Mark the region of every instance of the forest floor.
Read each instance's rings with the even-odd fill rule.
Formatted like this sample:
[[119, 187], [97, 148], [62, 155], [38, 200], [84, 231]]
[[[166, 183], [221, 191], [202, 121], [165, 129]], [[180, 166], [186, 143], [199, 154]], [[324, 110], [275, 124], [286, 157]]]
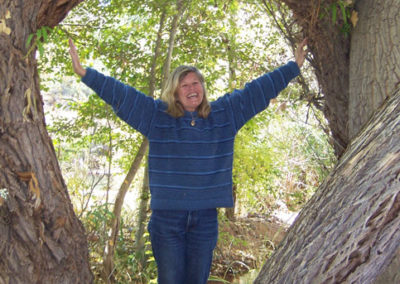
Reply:
[[[232, 282], [240, 276], [248, 273], [253, 270], [259, 270], [265, 261], [272, 253], [276, 247], [285, 235], [289, 225], [274, 217], [254, 216], [236, 218], [234, 221], [225, 220], [220, 222], [219, 229], [220, 238], [214, 253], [214, 257], [211, 272], [212, 276]], [[220, 281], [210, 281], [207, 283], [223, 283]]]

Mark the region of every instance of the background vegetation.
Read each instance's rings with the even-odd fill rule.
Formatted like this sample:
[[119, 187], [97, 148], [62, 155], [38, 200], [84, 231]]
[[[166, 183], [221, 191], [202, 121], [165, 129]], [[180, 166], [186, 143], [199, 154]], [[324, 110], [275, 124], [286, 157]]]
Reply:
[[[109, 107], [83, 85], [73, 73], [69, 59], [67, 39], [73, 37], [84, 63], [135, 87], [145, 93], [149, 93], [152, 79], [156, 82], [155, 96], [159, 95], [174, 16], [179, 5], [183, 6], [172, 55], [171, 68], [184, 64], [196, 65], [204, 73], [211, 100], [235, 88], [241, 88], [248, 81], [293, 59], [290, 47], [282, 35], [279, 18], [287, 15], [280, 15], [273, 3], [266, 1], [215, 0], [211, 1], [164, 1], [87, 0], [80, 5], [56, 28], [40, 38], [45, 41], [43, 51], [47, 56], [39, 56], [42, 86], [47, 112], [47, 123], [76, 212], [87, 230], [92, 267], [98, 282], [115, 281], [119, 283], [151, 283], [156, 278], [155, 265], [146, 233], [141, 228], [148, 222], [137, 216], [148, 213], [148, 195], [143, 185], [145, 161], [130, 188], [130, 193], [126, 196], [115, 249], [113, 273], [106, 278], [102, 273], [103, 260], [113, 214], [113, 207], [118, 190], [138, 151], [143, 137], [118, 119]], [[270, 106], [241, 129], [235, 143], [234, 181], [236, 198], [234, 217], [225, 218], [221, 210], [221, 229], [229, 228], [228, 233], [220, 232], [220, 243], [244, 246], [243, 242], [228, 224], [247, 217], [257, 216], [267, 220], [278, 211], [287, 210], [297, 212], [314, 192], [335, 162], [323, 116], [315, 106], [304, 99], [305, 86], [308, 91], [317, 93], [315, 81], [306, 64], [302, 71], [305, 82], [293, 82]], [[214, 270], [214, 276], [224, 276], [232, 266]], [[161, 39], [160, 56], [154, 57], [158, 34]], [[265, 251], [259, 251], [254, 266], [259, 266], [265, 255]], [[154, 78], [150, 72], [153, 58], [156, 58], [156, 70]], [[216, 254], [225, 254], [224, 250], [216, 250]]]

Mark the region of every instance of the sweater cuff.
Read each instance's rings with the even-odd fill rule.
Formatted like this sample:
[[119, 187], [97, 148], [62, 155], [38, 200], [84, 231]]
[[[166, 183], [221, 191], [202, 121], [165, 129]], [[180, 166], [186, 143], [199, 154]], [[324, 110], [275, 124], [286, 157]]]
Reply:
[[87, 67], [86, 70], [86, 74], [81, 79], [82, 82], [89, 86], [91, 86], [91, 85], [95, 79], [97, 71], [91, 68]]
[[290, 69], [292, 77], [293, 78], [297, 77], [300, 73], [300, 69], [296, 62], [294, 61], [289, 61], [287, 64]]

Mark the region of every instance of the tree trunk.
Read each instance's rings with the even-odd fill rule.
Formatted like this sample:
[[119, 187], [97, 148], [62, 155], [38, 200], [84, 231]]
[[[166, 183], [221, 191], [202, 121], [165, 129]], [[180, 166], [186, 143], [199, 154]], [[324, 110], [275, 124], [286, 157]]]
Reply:
[[236, 197], [237, 185], [235, 184], [233, 184], [232, 190], [233, 200], [233, 204], [234, 204], [232, 208], [225, 208], [225, 217], [230, 221], [235, 221], [235, 211]]
[[135, 242], [134, 249], [139, 261], [138, 265], [144, 270], [147, 260], [145, 252], [145, 240], [144, 236], [148, 214], [146, 213], [148, 212], [150, 195], [149, 180], [148, 165], [145, 168], [145, 174], [143, 179], [143, 183], [140, 196], [140, 203], [138, 208], [137, 227], [136, 225]]
[[114, 263], [113, 259], [118, 236], [121, 217], [122, 206], [123, 206], [125, 196], [140, 166], [141, 162], [147, 151], [148, 145], [148, 140], [144, 138], [137, 153], [133, 162], [119, 190], [116, 198], [114, 207], [113, 212], [113, 218], [111, 224], [110, 233], [108, 237], [108, 240], [105, 246], [103, 258], [103, 276], [104, 280], [108, 283], [115, 283], [114, 279], [112, 276], [114, 269]]
[[310, 60], [311, 64], [314, 68], [321, 90], [325, 97], [324, 115], [328, 121], [332, 136], [336, 156], [340, 157], [344, 152], [350, 140], [348, 129], [349, 111], [349, 37], [343, 34], [337, 24], [332, 22], [329, 6], [333, 1], [321, 1], [309, 0], [305, 1], [289, 0], [282, 0], [293, 12], [295, 18], [303, 30], [303, 37], [308, 37], [308, 46], [311, 52]]
[[[236, 49], [236, 45], [235, 38], [237, 30], [236, 20], [237, 14], [230, 12], [229, 18], [229, 22], [228, 35], [224, 35], [222, 39], [226, 47], [226, 53], [228, 62], [229, 74], [228, 81], [229, 89], [232, 90], [238, 85], [237, 83], [236, 68], [237, 70]], [[235, 213], [236, 197], [237, 185], [233, 184], [232, 188], [233, 202], [233, 208], [225, 208], [225, 216], [228, 220], [233, 222], [235, 219]]]
[[0, 1], [0, 233], [0, 283], [91, 283], [93, 278], [89, 268], [87, 244], [83, 226], [75, 216], [50, 137], [46, 131], [42, 101], [34, 51], [27, 55], [29, 48], [24, 47], [29, 35], [36, 32], [42, 26], [55, 26], [62, 20], [71, 8], [78, 4], [80, 0], [36, 1]]
[[[359, 0], [356, 5], [360, 19], [352, 34], [350, 62], [338, 57], [332, 67], [333, 72], [325, 74], [326, 78], [335, 81], [337, 76], [335, 65], [350, 65], [348, 101], [350, 106], [346, 113], [349, 118], [348, 138], [356, 137], [351, 143], [334, 170], [301, 212], [278, 249], [263, 268], [255, 283], [400, 283], [400, 265], [399, 261], [400, 249], [400, 167], [400, 88], [395, 86], [399, 79], [399, 67], [395, 64], [399, 59], [399, 37], [396, 33], [399, 29], [399, 22], [395, 16], [399, 14], [400, 3], [393, 1], [381, 1]], [[317, 43], [313, 42], [314, 48], [319, 48], [324, 44], [328, 46], [337, 44], [334, 37], [323, 42]], [[384, 104], [371, 119], [370, 115], [389, 97]], [[333, 94], [326, 93], [327, 98]], [[302, 20], [307, 21], [304, 14]], [[324, 60], [317, 65], [323, 65]], [[319, 81], [323, 85], [327, 82]]]
[[400, 37], [398, 32], [400, 25], [398, 18], [400, 7], [399, 1], [393, 0], [356, 0], [355, 10], [358, 14], [359, 21], [349, 35], [345, 36], [339, 27], [343, 22], [343, 18], [338, 16], [335, 24], [330, 17], [332, 1], [305, 1], [283, 0], [293, 11], [296, 18], [304, 33], [309, 39], [309, 45], [312, 54], [311, 61], [316, 73], [322, 91], [325, 95], [326, 105], [324, 113], [329, 122], [334, 140], [334, 146], [338, 157], [342, 154], [350, 141], [355, 137], [374, 112], [387, 97], [391, 95], [399, 84], [400, 72], [400, 67], [393, 62], [400, 62]]
[[165, 61], [163, 67], [163, 74], [161, 88], [162, 92], [164, 90], [165, 84], [167, 80], [170, 73], [171, 62], [175, 43], [175, 39], [178, 28], [179, 23], [186, 6], [184, 5], [188, 5], [190, 1], [180, 0], [176, 0], [176, 10], [172, 20], [171, 27], [169, 35], [169, 40], [167, 53]]
[[301, 212], [276, 251], [262, 269], [255, 283], [400, 283], [400, 265], [399, 261], [400, 245], [400, 89], [396, 95], [375, 115], [368, 125], [352, 143], [334, 170]]
[[400, 2], [397, 0], [358, 0], [356, 8], [359, 14], [359, 20], [353, 32], [351, 43], [350, 72], [349, 122], [349, 134], [351, 138], [355, 136], [369, 119], [372, 114], [383, 102], [388, 96], [392, 95], [394, 91], [400, 84], [400, 41]]

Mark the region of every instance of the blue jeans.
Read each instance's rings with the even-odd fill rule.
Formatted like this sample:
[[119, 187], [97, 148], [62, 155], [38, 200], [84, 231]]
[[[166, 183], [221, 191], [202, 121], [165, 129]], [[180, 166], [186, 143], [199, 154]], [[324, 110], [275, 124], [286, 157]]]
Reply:
[[158, 284], [206, 284], [209, 275], [212, 261], [213, 251], [216, 245], [218, 236], [218, 218], [216, 209], [207, 209], [205, 210], [192, 211], [172, 210], [153, 210], [148, 227], [150, 235], [153, 253], [157, 264], [158, 272]]

